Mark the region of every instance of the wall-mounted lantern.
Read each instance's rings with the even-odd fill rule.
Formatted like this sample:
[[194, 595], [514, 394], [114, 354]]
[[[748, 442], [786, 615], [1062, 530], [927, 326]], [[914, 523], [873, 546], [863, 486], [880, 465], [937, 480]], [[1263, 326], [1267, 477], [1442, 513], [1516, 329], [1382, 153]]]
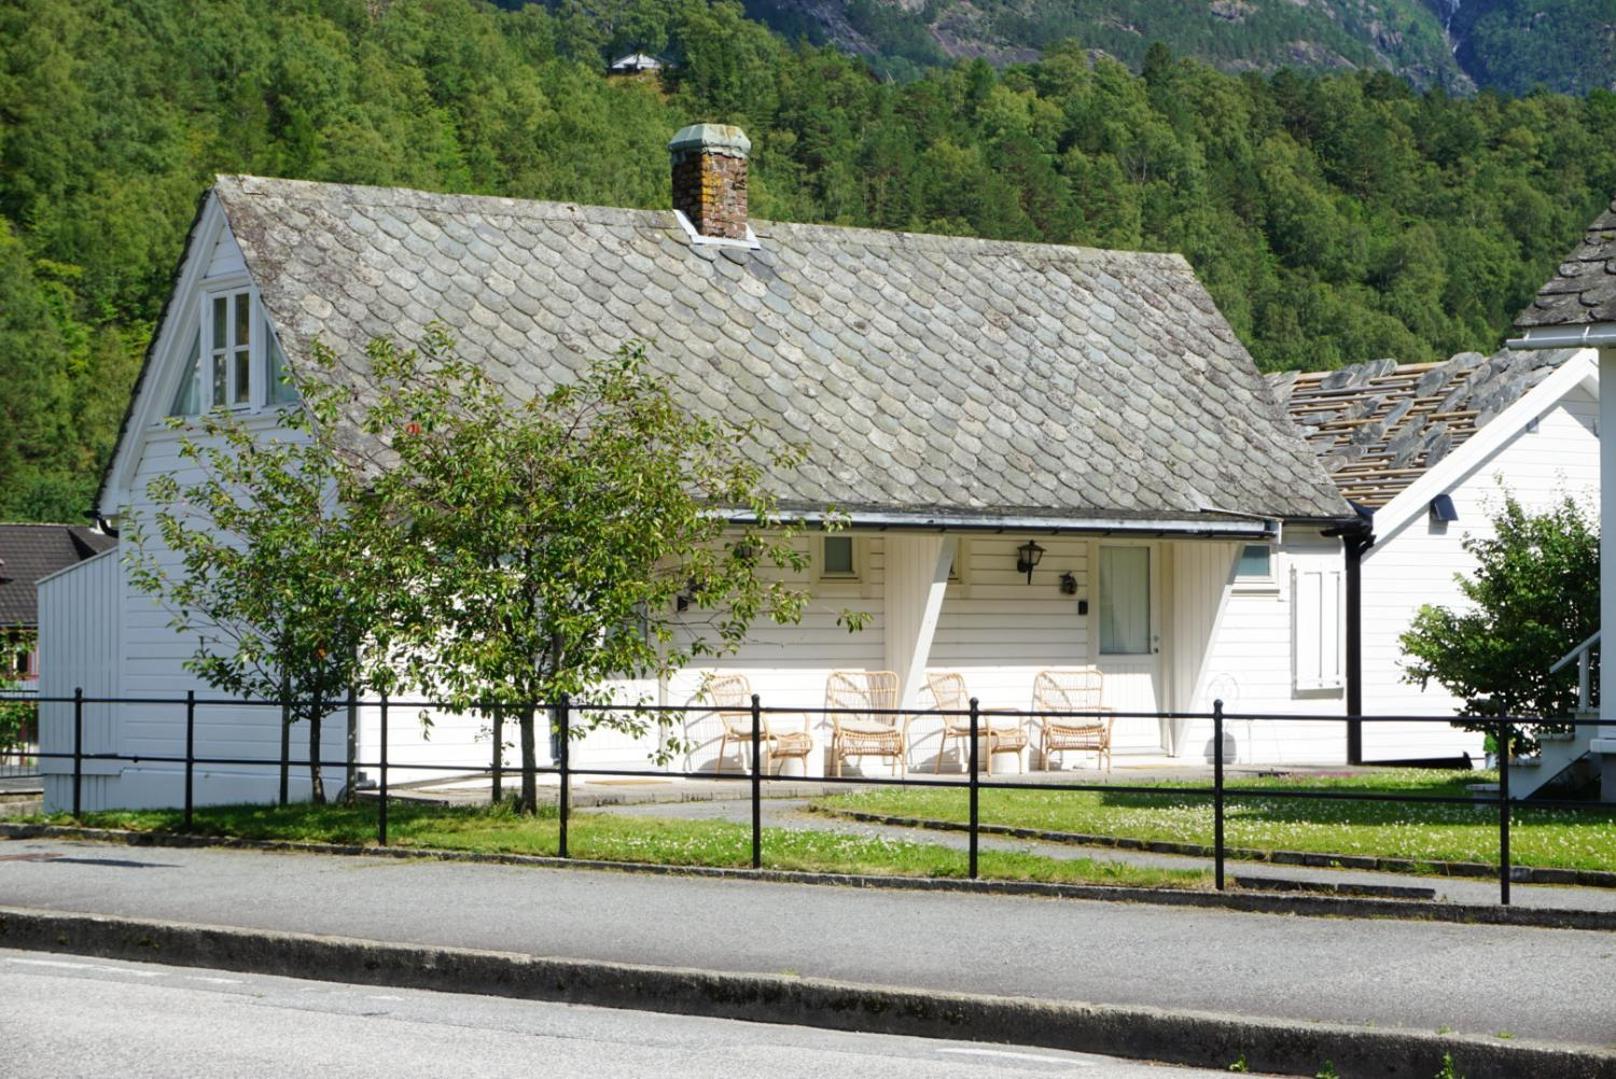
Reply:
[[1069, 596], [1076, 594], [1078, 586], [1077, 580], [1071, 571], [1066, 571], [1061, 574], [1059, 581], [1061, 594]]
[[1017, 571], [1026, 574], [1027, 583], [1031, 583], [1034, 568], [1038, 565], [1045, 551], [1040, 545], [1030, 540], [1017, 549], [1018, 554]]
[[1458, 515], [1451, 497], [1445, 493], [1437, 495], [1431, 499], [1428, 509], [1430, 519], [1433, 523], [1444, 524], [1458, 520]]

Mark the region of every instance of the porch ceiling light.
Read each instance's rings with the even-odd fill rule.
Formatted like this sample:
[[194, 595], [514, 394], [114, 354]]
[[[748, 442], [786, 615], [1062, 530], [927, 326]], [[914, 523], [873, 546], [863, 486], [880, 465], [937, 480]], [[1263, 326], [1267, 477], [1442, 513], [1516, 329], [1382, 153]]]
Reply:
[[1034, 568], [1038, 565], [1045, 551], [1040, 545], [1030, 540], [1017, 549], [1018, 556], [1017, 571], [1026, 574], [1027, 583], [1031, 583]]

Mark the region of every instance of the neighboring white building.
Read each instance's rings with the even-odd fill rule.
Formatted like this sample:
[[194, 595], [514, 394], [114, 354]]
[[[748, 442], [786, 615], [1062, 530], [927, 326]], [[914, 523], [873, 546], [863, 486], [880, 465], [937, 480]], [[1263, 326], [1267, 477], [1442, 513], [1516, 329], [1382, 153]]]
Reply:
[[[1452, 716], [1461, 704], [1435, 684], [1423, 689], [1406, 681], [1400, 638], [1423, 605], [1463, 605], [1456, 577], [1474, 570], [1474, 560], [1462, 547], [1467, 536], [1491, 536], [1491, 520], [1507, 491], [1529, 510], [1543, 510], [1567, 495], [1593, 506], [1599, 485], [1598, 368], [1593, 350], [1562, 350], [1530, 354], [1461, 354], [1439, 364], [1402, 365], [1384, 359], [1328, 372], [1271, 375], [1276, 392], [1342, 492], [1370, 520], [1374, 540], [1361, 559], [1362, 715]], [[1364, 723], [1361, 758], [1369, 762], [1481, 754], [1482, 737], [1437, 724]], [[1290, 576], [1294, 629], [1283, 615], [1243, 596], [1232, 604], [1220, 629], [1220, 641], [1279, 640], [1292, 633], [1297, 651], [1309, 650], [1307, 607], [1316, 591], [1312, 577]], [[1239, 707], [1271, 712], [1308, 710], [1299, 687], [1288, 686], [1280, 670], [1265, 677], [1250, 656], [1234, 651], [1227, 660], [1218, 652], [1211, 665], [1239, 683]], [[1337, 579], [1345, 605], [1345, 563], [1324, 571], [1323, 591], [1326, 604]], [[1313, 705], [1342, 715], [1344, 697], [1321, 693]], [[1339, 738], [1333, 726], [1320, 737]]]
[[[1206, 725], [1154, 714], [1206, 710], [1221, 695], [1232, 709], [1341, 716], [1347, 699], [1341, 531], [1361, 526], [1182, 257], [746, 220], [744, 136], [733, 129], [699, 126], [675, 137], [675, 212], [638, 211], [227, 176], [205, 196], [98, 499], [101, 513], [119, 519], [147, 510], [146, 484], [181, 467], [166, 419], [226, 406], [267, 433], [278, 430], [283, 366], [298, 379], [315, 340], [338, 350], [338, 378], [369, 394], [363, 347], [372, 335], [410, 341], [438, 319], [517, 396], [555, 384], [631, 339], [641, 339], [687, 408], [756, 419], [762, 440], [806, 444], [806, 464], [772, 481], [784, 507], [811, 519], [834, 507], [851, 517], [850, 533], [804, 537], [812, 602], [800, 626], [759, 625], [740, 653], [717, 666], [745, 673], [770, 706], [820, 707], [827, 673], [852, 667], [898, 671], [907, 705], [926, 708], [925, 671], [959, 670], [985, 707], [1028, 708], [1037, 670], [1091, 665], [1105, 673], [1107, 706], [1151, 715], [1118, 719], [1117, 754], [1201, 756], [1211, 747]], [[132, 588], [115, 556], [103, 556], [41, 583], [42, 626], [98, 625], [98, 636], [48, 651], [43, 693], [168, 698], [168, 703], [85, 706], [85, 751], [172, 757], [183, 744], [184, 691], [207, 691], [181, 668], [195, 645], [171, 631], [167, 612]], [[1344, 760], [1343, 723], [1230, 724], [1240, 760]], [[176, 804], [182, 770], [172, 763], [88, 761], [85, 806]], [[278, 714], [270, 708], [214, 708], [199, 712], [197, 754], [272, 761], [278, 752]], [[392, 762], [479, 768], [491, 754], [479, 720], [441, 715], [429, 741], [393, 727]], [[232, 764], [199, 769], [199, 801], [269, 799], [274, 768]], [[576, 765], [646, 767], [655, 742], [598, 732], [576, 746]], [[623, 686], [625, 698], [690, 702], [704, 672], [692, 669], [662, 684]], [[712, 769], [720, 742], [717, 719], [700, 718], [684, 733], [700, 746], [681, 766]], [[941, 738], [936, 719], [915, 722], [909, 765], [929, 770]], [[47, 750], [71, 749], [71, 707], [45, 708]], [[47, 799], [64, 804], [67, 763], [48, 765]], [[374, 710], [361, 716], [361, 760], [378, 754]], [[859, 634], [836, 625], [844, 607], [872, 616]], [[327, 759], [342, 759], [342, 722], [330, 722]], [[810, 771], [822, 770], [829, 732], [819, 725]], [[1029, 541], [1042, 550], [1031, 573], [1018, 564]], [[1431, 755], [1415, 739], [1386, 755]], [[353, 434], [355, 453], [378, 449]]]

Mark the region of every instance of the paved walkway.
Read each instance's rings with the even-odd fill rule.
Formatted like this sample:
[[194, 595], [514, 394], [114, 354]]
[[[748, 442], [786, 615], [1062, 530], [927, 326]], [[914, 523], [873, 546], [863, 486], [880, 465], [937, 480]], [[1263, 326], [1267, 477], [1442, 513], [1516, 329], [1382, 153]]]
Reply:
[[1432, 1031], [1443, 1030], [1608, 1047], [1616, 1041], [1616, 935], [1578, 931], [1394, 921], [1351, 921], [1070, 900], [853, 889], [570, 870], [215, 850], [145, 849], [31, 840], [0, 843], [0, 905], [166, 919], [664, 966], [824, 977], [858, 983], [1167, 1008]]
[[[1491, 905], [1500, 901], [1497, 880], [1393, 874], [1384, 872], [1306, 867], [1227, 859], [1225, 872], [1231, 876], [1275, 880], [1427, 888], [1435, 890], [1435, 899], [1457, 903]], [[848, 834], [938, 844], [961, 850], [968, 848], [968, 835], [962, 832], [887, 826], [807, 811], [808, 799], [782, 799], [763, 802], [763, 821], [766, 827], [831, 830]], [[1213, 859], [1046, 842], [985, 834], [979, 838], [982, 849], [1014, 851], [1061, 859], [1083, 858], [1165, 869], [1207, 869]], [[1616, 889], [1539, 885], [1512, 884], [1512, 903], [1519, 906], [1616, 912]], [[750, 824], [749, 801], [715, 800], [674, 803], [651, 803], [606, 807], [602, 811], [634, 816], [719, 820]]]

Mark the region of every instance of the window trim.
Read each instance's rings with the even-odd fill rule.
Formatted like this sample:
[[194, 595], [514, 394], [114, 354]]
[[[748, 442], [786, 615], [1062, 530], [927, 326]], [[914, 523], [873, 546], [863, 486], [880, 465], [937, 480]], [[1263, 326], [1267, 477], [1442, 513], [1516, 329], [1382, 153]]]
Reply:
[[[814, 554], [814, 575], [816, 580], [829, 583], [845, 583], [856, 584], [864, 581], [864, 553], [858, 537], [845, 532], [821, 534], [818, 538]], [[848, 573], [833, 573], [826, 571], [825, 544], [832, 539], [841, 540], [848, 540], [852, 570]]]
[[[268, 314], [251, 279], [239, 274], [203, 281], [197, 288], [188, 337], [172, 360], [175, 373], [169, 380], [166, 403], [154, 426], [162, 426], [175, 419], [190, 421], [218, 408], [239, 415], [270, 413], [299, 405], [301, 399], [293, 385], [287, 398], [277, 399], [276, 387], [271, 385], [272, 349], [280, 346]], [[247, 302], [247, 372], [246, 399], [238, 403], [215, 399], [214, 364], [217, 352], [226, 362], [226, 398], [235, 390], [233, 359], [239, 348], [232, 343], [221, 352], [213, 339], [214, 300], [223, 299], [234, 306], [242, 302], [240, 296]], [[193, 354], [196, 358], [196, 412], [179, 412], [174, 409], [183, 391], [183, 382]], [[227, 308], [227, 328], [236, 326], [236, 306]]]
[[[1281, 594], [1281, 578], [1277, 565], [1280, 553], [1273, 543], [1242, 543], [1236, 553], [1231, 580], [1234, 591], [1244, 594], [1256, 594], [1277, 596]], [[1268, 564], [1268, 573], [1264, 575], [1241, 575], [1240, 564], [1246, 549], [1253, 547], [1262, 547], [1267, 549], [1269, 555]]]

